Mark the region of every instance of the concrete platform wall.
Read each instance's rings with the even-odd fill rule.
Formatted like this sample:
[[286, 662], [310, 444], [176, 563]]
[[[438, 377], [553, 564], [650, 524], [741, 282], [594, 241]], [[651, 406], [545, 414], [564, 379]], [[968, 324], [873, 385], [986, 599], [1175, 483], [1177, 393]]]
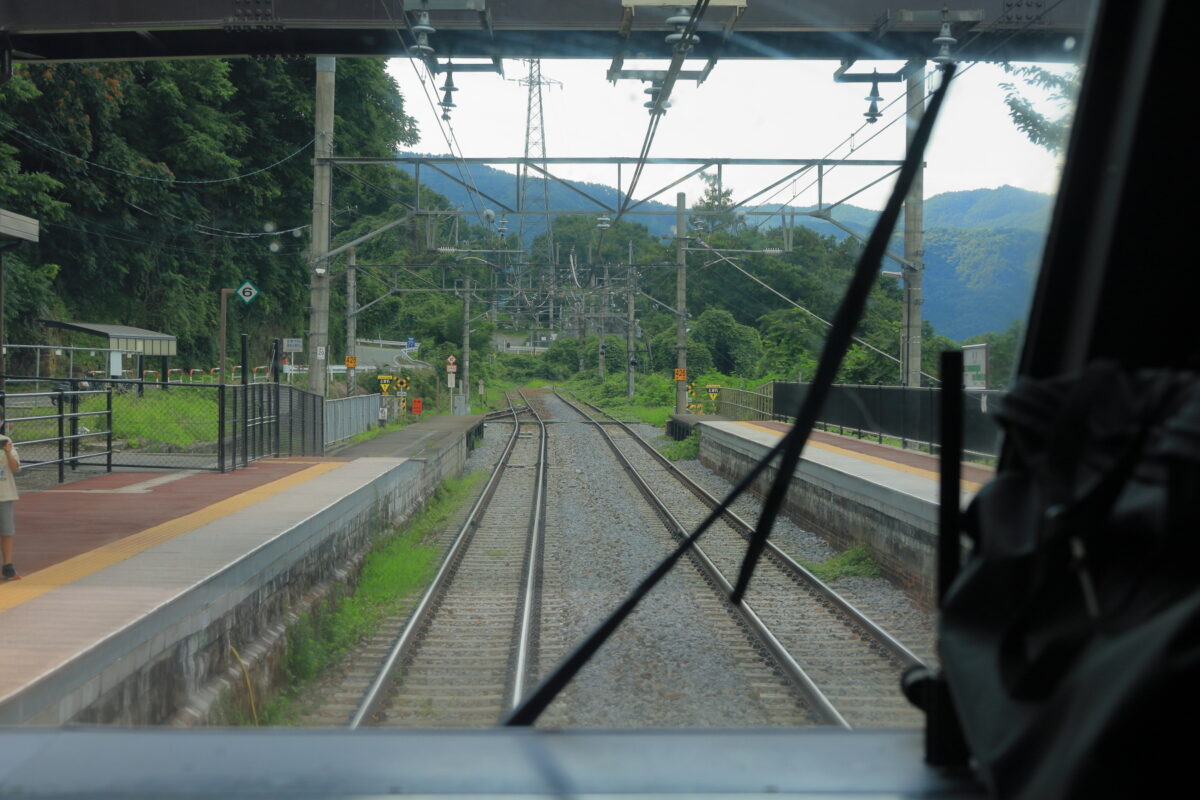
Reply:
[[[937, 506], [930, 502], [816, 463], [802, 461], [785, 499], [784, 513], [798, 524], [821, 535], [840, 550], [860, 545], [866, 546], [886, 576], [903, 586], [914, 599], [925, 607], [933, 607], [935, 599]], [[699, 458], [702, 463], [730, 481], [740, 480], [768, 450], [764, 446], [710, 426], [701, 426]], [[770, 466], [751, 487], [757, 496], [764, 498], [778, 470]]]
[[[323, 599], [353, 587], [363, 558], [379, 533], [417, 513], [444, 479], [462, 473], [468, 453], [468, 439], [465, 435], [440, 437], [437, 445], [412, 460], [365, 458], [341, 468], [369, 465], [374, 477], [337, 495], [336, 499], [275, 536], [271, 541], [197, 584], [177, 599], [101, 643], [23, 694], [0, 713], [0, 724], [60, 725], [70, 723], [137, 725], [227, 723], [250, 719], [247, 682], [260, 703], [283, 676], [287, 626]], [[296, 499], [282, 495], [262, 503], [295, 504]], [[237, 525], [236, 514], [225, 522]]]

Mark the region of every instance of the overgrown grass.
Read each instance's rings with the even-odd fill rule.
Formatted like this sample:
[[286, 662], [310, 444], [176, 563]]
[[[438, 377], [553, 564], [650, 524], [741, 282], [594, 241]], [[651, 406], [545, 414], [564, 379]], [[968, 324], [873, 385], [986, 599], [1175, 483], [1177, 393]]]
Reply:
[[445, 481], [434, 494], [428, 506], [407, 523], [386, 534], [366, 557], [353, 594], [327, 600], [288, 629], [285, 656], [286, 680], [278, 695], [260, 711], [260, 724], [272, 725], [290, 724], [300, 712], [299, 695], [303, 688], [336, 662], [364, 637], [371, 635], [385, 618], [399, 613], [414, 602], [413, 596], [427, 585], [435, 571], [438, 548], [429, 541], [430, 534], [443, 527], [471, 496], [475, 488], [487, 475], [479, 472]]
[[[215, 390], [176, 385], [167, 390], [150, 389], [140, 398], [134, 391], [113, 393], [113, 437], [133, 448], [155, 447], [175, 451], [192, 449], [210, 443], [215, 450], [217, 440], [218, 406]], [[58, 419], [48, 419], [23, 422], [20, 417], [58, 415], [57, 406], [12, 409], [11, 417], [17, 442], [54, 437], [58, 435]], [[84, 396], [79, 405], [79, 413], [104, 412], [107, 404], [103, 395]], [[108, 426], [106, 415], [78, 417], [80, 429], [103, 430]], [[64, 432], [70, 433], [69, 420]]]
[[689, 460], [697, 460], [699, 450], [699, 435], [698, 431], [692, 431], [685, 439], [678, 441], [667, 439], [654, 442], [657, 449], [668, 459], [672, 461]]
[[882, 573], [879, 567], [869, 553], [865, 546], [858, 546], [847, 550], [822, 562], [801, 562], [803, 566], [813, 573], [816, 577], [825, 582], [830, 582], [842, 577], [880, 577]]

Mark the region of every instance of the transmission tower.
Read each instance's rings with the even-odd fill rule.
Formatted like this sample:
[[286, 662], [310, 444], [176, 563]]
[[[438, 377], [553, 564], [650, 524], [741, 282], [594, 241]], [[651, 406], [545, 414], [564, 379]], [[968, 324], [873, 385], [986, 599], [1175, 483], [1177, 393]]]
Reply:
[[[527, 59], [528, 75], [517, 80], [528, 88], [527, 113], [524, 156], [528, 160], [521, 168], [519, 187], [518, 210], [525, 211], [531, 209], [529, 160], [540, 159], [542, 169], [546, 169], [546, 145], [544, 121], [542, 87], [562, 83], [555, 80], [542, 77], [540, 59]], [[549, 183], [543, 174], [541, 178], [542, 190], [541, 205], [544, 212], [547, 255], [547, 261], [550, 265], [549, 314], [550, 325], [553, 325], [555, 316], [554, 295], [556, 290], [555, 267], [555, 252], [552, 223], [550, 215]], [[520, 217], [519, 232], [520, 246], [524, 246], [529, 216], [523, 213]]]

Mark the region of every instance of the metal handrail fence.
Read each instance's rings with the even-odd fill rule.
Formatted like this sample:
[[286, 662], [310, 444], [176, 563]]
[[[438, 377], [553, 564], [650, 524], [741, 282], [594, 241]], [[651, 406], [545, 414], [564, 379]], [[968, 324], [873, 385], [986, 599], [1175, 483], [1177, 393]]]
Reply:
[[324, 401], [324, 444], [328, 446], [345, 440], [371, 429], [379, 418], [379, 411], [382, 406], [382, 395], [377, 393]]
[[[66, 466], [74, 470], [81, 466], [101, 466], [91, 461], [101, 457], [106, 471], [111, 472], [113, 451], [112, 430], [112, 389], [102, 390], [0, 392], [0, 407], [4, 413], [7, 429], [11, 431], [14, 443], [22, 450], [23, 467], [28, 468], [56, 465], [59, 483], [64, 482]], [[104, 409], [80, 410], [81, 400], [94, 397], [104, 399]], [[103, 449], [80, 453], [81, 446], [103, 437]], [[80, 423], [86, 420], [102, 430], [93, 430]], [[20, 383], [9, 379], [6, 384]], [[50, 413], [40, 413], [44, 409]]]
[[275, 384], [278, 388], [278, 435], [278, 455], [323, 455], [325, 439], [324, 429], [325, 421], [324, 405], [327, 401], [323, 397], [292, 386]]
[[768, 420], [773, 418], [773, 395], [745, 390], [721, 387], [718, 397], [718, 414], [737, 420]]
[[[61, 455], [72, 466], [99, 466], [95, 460], [105, 455], [105, 468], [194, 469], [224, 472], [242, 467], [257, 459], [274, 455], [320, 456], [325, 452], [323, 397], [277, 383], [217, 384], [171, 384], [159, 392], [140, 394], [138, 380], [110, 379], [48, 379], [0, 376], [8, 391], [0, 391], [0, 404], [7, 405], [11, 419], [30, 431], [35, 423], [47, 429], [14, 437], [20, 446], [34, 445], [33, 457], [23, 451], [26, 466], [35, 467], [56, 463], [52, 449], [44, 453], [38, 451], [56, 440], [52, 420], [61, 419]], [[103, 435], [107, 437], [105, 452], [80, 452], [80, 442]], [[106, 431], [90, 431], [79, 422], [102, 413], [106, 415]], [[92, 398], [103, 398], [103, 413], [94, 407], [102, 403]]]
[[[145, 384], [137, 379], [94, 378], [6, 379], [9, 386], [78, 390], [110, 390], [113, 397], [113, 462], [116, 467], [155, 469], [190, 469], [224, 471], [225, 466], [221, 460], [220, 441], [223, 428], [221, 415], [222, 393], [217, 385], [162, 383]], [[143, 392], [146, 386], [155, 387], [155, 392]]]
[[[842, 384], [833, 386], [817, 421], [827, 429], [836, 428], [840, 434], [849, 432], [858, 437], [869, 436], [883, 442], [886, 437], [896, 440], [904, 447], [917, 446], [937, 452], [940, 435], [938, 417], [941, 388]], [[964, 453], [978, 457], [995, 458], [999, 451], [999, 428], [988, 412], [1005, 393], [997, 390], [965, 392], [964, 415]], [[774, 390], [773, 418], [786, 420], [792, 417], [799, 406], [809, 385], [777, 381]]]

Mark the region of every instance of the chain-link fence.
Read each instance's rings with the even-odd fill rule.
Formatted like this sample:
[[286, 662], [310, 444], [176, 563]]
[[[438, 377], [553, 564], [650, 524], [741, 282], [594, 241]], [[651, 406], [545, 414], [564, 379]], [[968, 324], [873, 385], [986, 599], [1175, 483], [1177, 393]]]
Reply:
[[324, 406], [324, 444], [328, 446], [345, 440], [369, 430], [378, 420], [383, 397], [379, 394], [370, 394], [325, 401]]

